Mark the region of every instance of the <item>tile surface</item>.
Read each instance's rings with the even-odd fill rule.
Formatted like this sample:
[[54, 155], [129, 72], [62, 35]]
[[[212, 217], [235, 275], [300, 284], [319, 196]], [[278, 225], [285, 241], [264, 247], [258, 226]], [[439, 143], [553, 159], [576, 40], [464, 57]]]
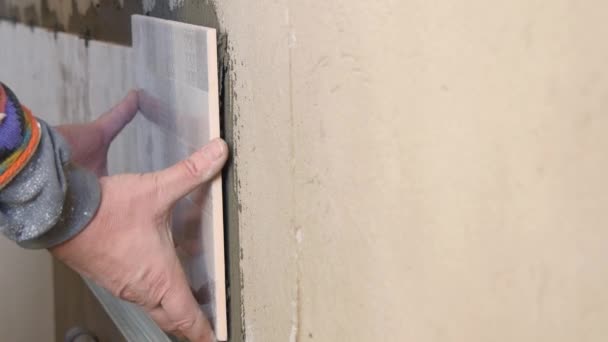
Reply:
[[[10, 45], [10, 49], [0, 49], [0, 62], [7, 67], [0, 68], [0, 80], [10, 86], [24, 103], [28, 105], [37, 116], [53, 125], [91, 121], [117, 103], [130, 89], [135, 87], [131, 48], [92, 40], [87, 46], [85, 41], [73, 35], [53, 32], [24, 25], [0, 21], [0, 41]], [[8, 275], [0, 277], [0, 292], [9, 295], [1, 301], [20, 310], [9, 310], [3, 316], [0, 311], [0, 328], [6, 341], [44, 341], [53, 335], [53, 307], [61, 304], [53, 301], [51, 260], [48, 253], [38, 253], [21, 250], [5, 239], [0, 239], [0, 268]], [[168, 337], [159, 329], [143, 311], [134, 305], [117, 299], [106, 291], [88, 282], [93, 291], [128, 341], [171, 341]], [[137, 156], [142, 147], [138, 145], [137, 134], [144, 119], [138, 117], [132, 124], [128, 125], [111, 146], [109, 157], [110, 174], [135, 172], [139, 169]], [[24, 328], [20, 322], [29, 322], [33, 320], [40, 322], [35, 329]], [[39, 285], [35, 286], [20, 286], [25, 283]], [[85, 321], [94, 318], [86, 316]]]
[[[135, 121], [135, 145], [137, 149], [136, 158], [131, 160], [137, 172], [147, 172], [166, 168], [185, 158], [211, 140], [220, 136], [217, 71], [216, 33], [214, 29], [140, 16], [133, 16], [133, 66], [136, 86], [141, 89], [140, 106], [143, 115]], [[227, 340], [222, 196], [221, 181], [219, 177], [208, 186], [193, 193], [176, 206], [174, 218], [174, 238], [178, 246], [178, 250], [195, 296], [205, 311], [211, 318], [219, 340]]]

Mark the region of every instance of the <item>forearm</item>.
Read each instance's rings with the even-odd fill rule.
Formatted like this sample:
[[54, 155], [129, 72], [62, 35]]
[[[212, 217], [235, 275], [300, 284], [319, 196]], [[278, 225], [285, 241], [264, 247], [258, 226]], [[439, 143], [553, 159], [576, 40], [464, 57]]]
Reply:
[[94, 216], [100, 201], [100, 191], [95, 175], [78, 168], [70, 163], [70, 152], [69, 147], [63, 138], [43, 121], [35, 119], [18, 101], [7, 87], [3, 86], [0, 95], [0, 108], [4, 107], [5, 115], [0, 124], [0, 231], [9, 238], [26, 248], [47, 248], [66, 241], [82, 230]]

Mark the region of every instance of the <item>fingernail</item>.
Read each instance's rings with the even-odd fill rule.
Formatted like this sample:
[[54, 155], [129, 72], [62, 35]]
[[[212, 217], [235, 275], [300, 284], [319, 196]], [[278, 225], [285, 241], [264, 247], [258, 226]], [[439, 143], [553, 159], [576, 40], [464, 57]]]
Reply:
[[213, 160], [217, 160], [222, 158], [224, 156], [227, 149], [226, 143], [221, 139], [220, 140], [219, 138], [214, 140], [209, 144], [208, 148], [208, 152]]

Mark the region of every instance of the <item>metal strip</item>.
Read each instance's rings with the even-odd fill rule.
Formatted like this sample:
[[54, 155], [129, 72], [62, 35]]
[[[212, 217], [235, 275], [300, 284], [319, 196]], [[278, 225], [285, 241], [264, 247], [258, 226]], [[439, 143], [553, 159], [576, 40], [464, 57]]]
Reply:
[[127, 341], [132, 342], [143, 342], [147, 341], [154, 342], [173, 342], [149, 317], [144, 311], [135, 305], [116, 298], [106, 290], [100, 287], [91, 281], [83, 277], [83, 279], [102, 305], [115, 324], [124, 336]]

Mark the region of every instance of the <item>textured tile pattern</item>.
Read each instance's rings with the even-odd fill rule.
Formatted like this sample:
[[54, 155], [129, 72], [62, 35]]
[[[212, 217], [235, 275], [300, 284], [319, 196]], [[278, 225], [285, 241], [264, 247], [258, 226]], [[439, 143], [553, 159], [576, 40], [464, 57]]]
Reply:
[[[136, 135], [137, 158], [129, 162], [135, 163], [138, 172], [151, 171], [165, 168], [186, 157], [212, 139], [220, 136], [217, 73], [216, 33], [214, 29], [140, 16], [133, 16], [133, 65], [135, 72], [135, 84], [141, 89], [140, 106], [143, 116], [136, 121]], [[213, 321], [219, 340], [225, 340], [227, 335], [225, 296], [222, 200], [221, 179], [216, 179], [209, 187], [195, 192], [177, 205], [174, 226], [174, 236], [195, 296]]]
[[[52, 124], [85, 122], [92, 120], [110, 108], [126, 94], [129, 89], [136, 87], [135, 67], [142, 68], [142, 64], [134, 63], [133, 48], [93, 41], [88, 44], [74, 35], [63, 34], [0, 21], [0, 41], [11, 47], [0, 51], [0, 61], [5, 67], [0, 69], [0, 80], [8, 84], [25, 104], [38, 116]], [[199, 61], [201, 54], [208, 50], [199, 50], [190, 53], [166, 58], [160, 63], [154, 64], [153, 59], [148, 60], [154, 73], [139, 73], [138, 84], [146, 83], [148, 94], [163, 92], [164, 105], [176, 110], [153, 117], [150, 113], [159, 113], [146, 110], [147, 118], [140, 115], [119, 135], [110, 150], [110, 174], [126, 172], [139, 172], [163, 168], [184, 157], [210, 139], [219, 135], [219, 123], [216, 115], [213, 122], [201, 121], [212, 108], [217, 114], [217, 103], [207, 99], [217, 100], [217, 83], [195, 82], [202, 77], [217, 75], [215, 64], [199, 69], [180, 69], [186, 61]], [[199, 224], [211, 212], [198, 206], [202, 201], [208, 203], [208, 197], [199, 192], [177, 207], [175, 239], [179, 243], [178, 251], [188, 272], [194, 293], [200, 302], [209, 302], [202, 307], [213, 316], [220, 340], [225, 327], [225, 299], [215, 300], [224, 295], [223, 264], [216, 268], [211, 258], [208, 263], [201, 252], [215, 250], [209, 245], [216, 238], [221, 240], [221, 236], [209, 234], [209, 238], [202, 234], [201, 227], [213, 227]], [[22, 251], [0, 239], [1, 251], [0, 268], [11, 270], [16, 259], [37, 275], [34, 280], [16, 276], [19, 272], [5, 272], [14, 276], [1, 278], [0, 288], [12, 287], [20, 281], [40, 285], [45, 288], [24, 288], [11, 296], [18, 299], [15, 303], [24, 302], [24, 297], [36, 303], [36, 308], [14, 305], [21, 308], [19, 314], [11, 313], [10, 318], [19, 322], [37, 316], [41, 322], [49, 322], [36, 331], [24, 329], [18, 323], [4, 329], [15, 340], [46, 340], [34, 334], [41, 333], [45, 336], [52, 334], [52, 292], [48, 287], [51, 281], [51, 265], [48, 255]], [[129, 340], [138, 341], [143, 337], [153, 341], [167, 340], [140, 310], [107, 296], [100, 296], [104, 305]], [[196, 33], [185, 38], [202, 42], [215, 48], [214, 35], [210, 32], [205, 35]], [[207, 191], [217, 191], [221, 197], [221, 184], [218, 179]], [[171, 50], [177, 47], [167, 45], [168, 36], [158, 49]], [[161, 66], [171, 66], [176, 68], [171, 74], [171, 69], [159, 70]], [[175, 85], [173, 92], [166, 91], [172, 81]], [[208, 276], [214, 271], [223, 276], [217, 278]], [[156, 79], [164, 80], [154, 88]], [[211, 97], [207, 94], [214, 89], [216, 93]], [[191, 108], [198, 108], [200, 112], [193, 112]], [[210, 303], [223, 303], [216, 307]], [[224, 310], [221, 316], [214, 313]], [[106, 293], [95, 288], [96, 293]], [[217, 317], [224, 318], [218, 324]]]

